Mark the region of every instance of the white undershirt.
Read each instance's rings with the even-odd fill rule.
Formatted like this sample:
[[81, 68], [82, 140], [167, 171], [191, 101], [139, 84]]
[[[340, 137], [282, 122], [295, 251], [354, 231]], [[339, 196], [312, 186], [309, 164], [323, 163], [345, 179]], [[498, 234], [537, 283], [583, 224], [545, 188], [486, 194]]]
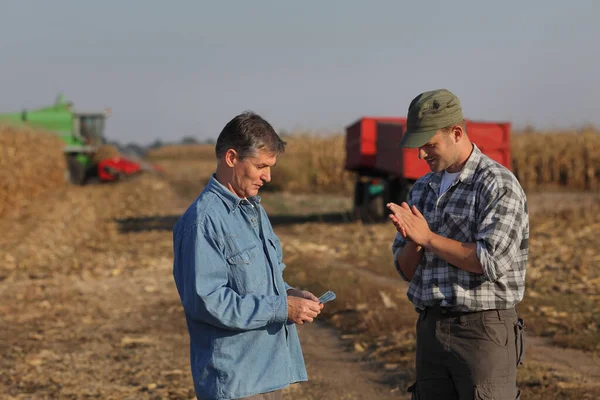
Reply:
[[446, 192], [446, 191], [457, 178], [460, 174], [460, 172], [450, 173], [446, 171], [444, 171], [442, 178], [439, 195], [441, 196], [442, 194]]

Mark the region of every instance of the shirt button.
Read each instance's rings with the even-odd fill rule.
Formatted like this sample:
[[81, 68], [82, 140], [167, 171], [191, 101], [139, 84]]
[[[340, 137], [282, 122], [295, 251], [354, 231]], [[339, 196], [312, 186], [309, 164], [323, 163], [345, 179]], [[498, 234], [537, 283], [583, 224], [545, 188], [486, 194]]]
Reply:
[[253, 218], [252, 217], [251, 222], [254, 222], [256, 220]]

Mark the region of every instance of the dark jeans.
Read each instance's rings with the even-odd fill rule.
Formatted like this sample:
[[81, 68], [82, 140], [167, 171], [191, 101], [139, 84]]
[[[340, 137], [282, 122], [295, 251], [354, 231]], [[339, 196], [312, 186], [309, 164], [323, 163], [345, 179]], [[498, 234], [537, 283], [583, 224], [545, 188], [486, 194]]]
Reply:
[[496, 310], [468, 313], [448, 312], [438, 306], [419, 313], [417, 328], [416, 372], [417, 382], [408, 390], [413, 392], [413, 399], [423, 400], [438, 399], [455, 399], [466, 400], [481, 399], [514, 400], [520, 398], [520, 392], [516, 386], [517, 366], [522, 362], [523, 336], [523, 324], [515, 309]]
[[282, 396], [283, 390], [278, 390], [271, 392], [265, 393], [243, 398], [237, 400], [282, 400]]

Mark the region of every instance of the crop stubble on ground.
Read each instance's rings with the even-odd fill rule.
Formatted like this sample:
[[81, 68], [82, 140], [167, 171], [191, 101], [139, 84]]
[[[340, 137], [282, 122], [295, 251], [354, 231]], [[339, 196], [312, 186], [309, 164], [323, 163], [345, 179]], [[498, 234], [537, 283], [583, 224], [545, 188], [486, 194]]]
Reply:
[[[194, 398], [189, 371], [187, 331], [171, 276], [171, 226], [192, 197], [193, 185], [184, 186], [185, 199], [167, 183], [147, 176], [120, 184], [74, 188], [31, 205], [27, 212], [0, 221], [1, 230], [7, 233], [0, 243], [0, 355], [0, 398], [27, 398], [185, 399]], [[288, 399], [338, 398], [342, 399], [399, 398], [413, 377], [414, 337], [414, 312], [405, 297], [405, 287], [391, 267], [389, 249], [393, 232], [387, 224], [366, 226], [348, 220], [342, 212], [348, 205], [347, 200], [265, 193], [265, 204], [272, 212], [275, 228], [283, 242], [287, 265], [286, 280], [317, 292], [332, 288], [339, 294], [321, 319], [336, 331], [318, 324], [300, 329], [311, 381], [287, 390]], [[596, 201], [587, 196], [559, 197], [544, 207], [546, 211], [567, 198], [566, 212], [532, 217], [532, 226], [537, 238], [532, 240], [531, 294], [522, 305], [533, 334], [547, 336], [536, 343], [539, 351], [527, 354], [529, 362], [519, 376], [529, 398], [541, 398], [558, 390], [565, 399], [597, 395], [598, 365], [592, 355], [597, 346], [598, 254], [598, 210]], [[556, 350], [558, 345], [568, 347], [562, 354]]]

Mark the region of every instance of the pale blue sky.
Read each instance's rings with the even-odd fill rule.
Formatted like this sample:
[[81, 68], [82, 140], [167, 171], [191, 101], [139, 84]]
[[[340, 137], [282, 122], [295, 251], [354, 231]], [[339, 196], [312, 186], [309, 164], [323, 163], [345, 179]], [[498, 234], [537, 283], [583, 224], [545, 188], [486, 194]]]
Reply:
[[60, 90], [81, 109], [112, 107], [113, 114], [107, 123], [107, 138], [148, 144], [157, 138], [167, 141], [177, 141], [187, 134], [202, 139], [217, 136], [224, 124], [239, 112], [249, 109], [260, 113], [278, 129], [341, 130], [362, 115], [405, 115], [410, 100], [422, 91], [445, 87], [460, 96], [467, 118], [487, 120], [508, 120], [519, 126], [529, 123], [537, 127], [577, 127], [589, 122], [600, 126], [600, 2], [592, 0], [470, 1], [377, 1], [330, 0], [293, 2], [281, 0], [227, 1], [51, 1], [3, 0], [0, 16], [1, 111], [13, 111], [51, 104]]

